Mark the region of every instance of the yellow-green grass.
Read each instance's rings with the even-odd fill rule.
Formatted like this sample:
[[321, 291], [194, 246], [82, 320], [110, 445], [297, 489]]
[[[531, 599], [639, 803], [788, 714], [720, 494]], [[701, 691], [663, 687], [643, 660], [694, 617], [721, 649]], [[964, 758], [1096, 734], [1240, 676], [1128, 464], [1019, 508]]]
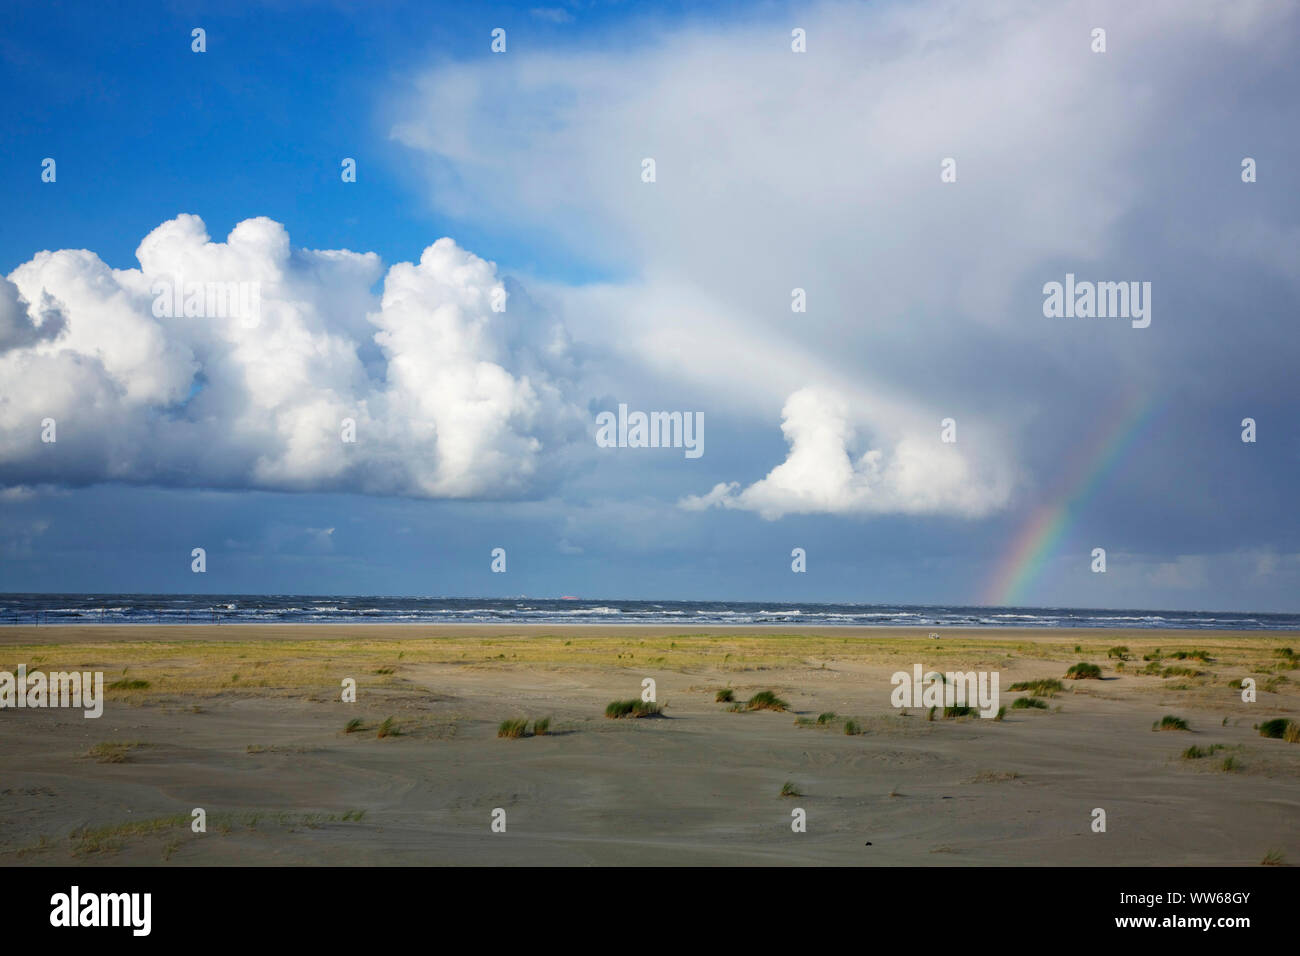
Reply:
[[[840, 635], [824, 631], [695, 633], [605, 632], [596, 629], [483, 634], [397, 626], [258, 626], [150, 628], [105, 626], [94, 628], [2, 628], [0, 636], [0, 669], [14, 671], [19, 664], [38, 662], [41, 670], [96, 670], [111, 676], [104, 687], [107, 701], [143, 704], [171, 697], [274, 696], [338, 699], [343, 678], [355, 678], [360, 691], [420, 689], [422, 665], [452, 665], [473, 671], [506, 668], [664, 670], [739, 674], [764, 670], [876, 666], [906, 671], [919, 660], [931, 671], [993, 669], [1014, 680], [1022, 663], [1032, 678], [1034, 662], [1055, 662], [1062, 670], [1080, 660], [1072, 648], [1080, 645], [1083, 655], [1102, 659], [1120, 640], [1132, 655], [1196, 661], [1209, 656], [1221, 680], [1282, 673], [1296, 660], [1282, 651], [1296, 641], [1295, 635], [1230, 632], [1198, 633], [1194, 651], [1178, 650], [1169, 633], [1123, 631], [1063, 633], [971, 630], [947, 632], [941, 644], [928, 640], [925, 631], [894, 629]], [[1288, 693], [1293, 689], [1281, 681], [1270, 687]]]
[[605, 708], [605, 716], [610, 719], [655, 717], [660, 716], [662, 709], [657, 703], [643, 701], [637, 698], [612, 702]]
[[87, 751], [86, 756], [93, 758], [101, 763], [122, 763], [127, 762], [131, 753], [145, 745], [139, 742], [129, 741], [106, 741], [94, 745]]
[[753, 695], [746, 701], [746, 709], [751, 710], [764, 710], [785, 711], [789, 709], [788, 702], [779, 697], [772, 690], [764, 690]]
[[1030, 696], [1030, 697], [1017, 698], [1012, 704], [1012, 709], [1047, 709], [1048, 706], [1046, 702], [1038, 698]]
[[[129, 841], [173, 831], [191, 832], [192, 816], [188, 813], [131, 821], [112, 825], [85, 826], [70, 833], [73, 854], [78, 856], [119, 851]], [[206, 826], [214, 834], [227, 834], [235, 829], [256, 830], [260, 825], [269, 824], [290, 830], [298, 828], [315, 829], [330, 823], [360, 822], [367, 812], [363, 809], [353, 809], [340, 814], [323, 813], [257, 812], [216, 813], [208, 815]], [[43, 838], [42, 849], [52, 847], [47, 838]]]
[[526, 736], [527, 724], [527, 719], [506, 719], [498, 725], [497, 738], [517, 739]]

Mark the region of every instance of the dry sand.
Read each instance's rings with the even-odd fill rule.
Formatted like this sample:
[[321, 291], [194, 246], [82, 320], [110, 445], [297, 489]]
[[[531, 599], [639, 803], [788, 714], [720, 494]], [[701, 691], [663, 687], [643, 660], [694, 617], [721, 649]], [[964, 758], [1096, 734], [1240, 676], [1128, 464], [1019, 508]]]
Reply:
[[[945, 629], [941, 641], [927, 640], [928, 629], [805, 628], [791, 634], [753, 628], [228, 625], [193, 627], [0, 627], [0, 670], [103, 670], [106, 680], [147, 680], [148, 688], [110, 690], [102, 719], [88, 720], [72, 710], [0, 710], [0, 864], [406, 864], [1257, 865], [1271, 850], [1300, 863], [1300, 744], [1260, 737], [1251, 725], [1278, 716], [1300, 719], [1300, 669], [1278, 649], [1300, 646], [1297, 633]], [[902, 716], [890, 704], [890, 675], [918, 663], [928, 670], [997, 670], [1006, 719], [929, 719], [919, 707]], [[1102, 665], [1106, 680], [1067, 682], [1045, 710], [1011, 710], [1013, 681], [1061, 676], [1079, 659]], [[654, 678], [664, 718], [610, 720], [602, 715], [607, 702], [639, 696], [643, 677]], [[739, 700], [769, 688], [789, 702], [792, 712], [729, 712], [714, 693], [730, 686]], [[551, 717], [551, 735], [498, 740], [500, 720]], [[1163, 668], [1190, 666], [1202, 675], [1138, 675], [1158, 647]], [[1152, 723], [1167, 713], [1184, 717], [1190, 732], [1152, 732]], [[1238, 684], [1245, 675], [1260, 682], [1259, 701], [1242, 703]], [[1118, 672], [1106, 649], [1127, 644], [1133, 658]], [[1227, 748], [1200, 760], [1183, 759], [1182, 750], [1219, 744]], [[196, 806], [207, 811], [207, 833], [192, 833], [188, 821]], [[345, 677], [358, 682], [358, 703], [340, 702]], [[1171, 659], [1180, 650], [1206, 650], [1213, 662]], [[506, 833], [490, 832], [493, 808], [506, 810]], [[790, 830], [794, 808], [806, 810], [807, 833]], [[390, 716], [403, 734], [379, 738], [376, 729]], [[1097, 806], [1108, 814], [1105, 834], [1089, 828]], [[864, 733], [845, 735], [843, 717], [856, 718]], [[820, 728], [814, 718], [829, 710], [842, 717]], [[787, 780], [803, 795], [779, 796]], [[367, 729], [344, 733], [353, 717]]]

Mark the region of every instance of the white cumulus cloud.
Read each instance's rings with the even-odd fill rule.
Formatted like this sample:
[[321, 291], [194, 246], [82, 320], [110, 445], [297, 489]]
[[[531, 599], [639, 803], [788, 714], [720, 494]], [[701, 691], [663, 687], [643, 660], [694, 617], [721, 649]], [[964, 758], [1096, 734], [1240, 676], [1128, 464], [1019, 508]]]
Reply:
[[[581, 415], [566, 393], [571, 372], [563, 332], [522, 299], [518, 308], [492, 309], [505, 287], [494, 266], [444, 238], [427, 248], [418, 263], [398, 263], [385, 272], [377, 254], [293, 248], [283, 225], [262, 217], [240, 222], [224, 242], [211, 242], [199, 217], [184, 214], [153, 229], [136, 250], [140, 269], [112, 269], [90, 250], [40, 252], [0, 282], [0, 485], [93, 483], [99, 481], [278, 490], [335, 490], [428, 497], [507, 497], [528, 494], [552, 450], [582, 431]], [[261, 301], [255, 316], [208, 310], [209, 315], [173, 315], [154, 306], [161, 284], [248, 283]], [[44, 420], [54, 419], [56, 442], [41, 441]], [[355, 421], [356, 443], [343, 442], [344, 419]], [[371, 290], [382, 276], [382, 296]]]
[[[905, 427], [879, 419], [872, 424], [854, 418], [851, 404], [837, 393], [807, 387], [792, 394], [784, 405], [782, 431], [790, 447], [787, 458], [762, 479], [741, 490], [738, 482], [720, 483], [705, 495], [686, 497], [680, 504], [689, 510], [722, 507], [755, 511], [768, 520], [790, 514], [866, 515], [887, 513], [940, 514], [977, 518], [1005, 505], [1011, 489], [1010, 475], [998, 464], [999, 456], [984, 453], [983, 461], [960, 450], [960, 443], [942, 443], [937, 416], [931, 428], [923, 431], [915, 420]], [[877, 446], [864, 448], [869, 436], [877, 437]]]

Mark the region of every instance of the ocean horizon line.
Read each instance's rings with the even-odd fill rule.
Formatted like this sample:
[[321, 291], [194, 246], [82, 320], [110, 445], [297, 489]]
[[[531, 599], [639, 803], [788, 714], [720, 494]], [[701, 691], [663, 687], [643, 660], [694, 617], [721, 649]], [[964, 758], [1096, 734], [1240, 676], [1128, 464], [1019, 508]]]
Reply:
[[0, 623], [71, 624], [341, 623], [448, 624], [606, 624], [735, 626], [798, 625], [810, 627], [968, 627], [1300, 630], [1300, 613], [1267, 611], [1191, 611], [1168, 609], [1055, 607], [843, 602], [641, 599], [562, 597], [431, 597], [375, 595], [99, 592], [90, 593], [0, 592]]

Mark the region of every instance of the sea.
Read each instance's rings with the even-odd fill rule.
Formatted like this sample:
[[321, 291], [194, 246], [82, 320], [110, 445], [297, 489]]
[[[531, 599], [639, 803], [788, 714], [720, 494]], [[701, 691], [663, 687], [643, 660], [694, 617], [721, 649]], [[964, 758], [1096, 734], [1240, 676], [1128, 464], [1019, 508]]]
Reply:
[[565, 598], [485, 598], [186, 594], [0, 594], [0, 624], [200, 624], [329, 623], [620, 624], [778, 626], [784, 629], [803, 626], [975, 627], [1283, 630], [1300, 629], [1300, 614], [1151, 610], [777, 602], [633, 600]]

